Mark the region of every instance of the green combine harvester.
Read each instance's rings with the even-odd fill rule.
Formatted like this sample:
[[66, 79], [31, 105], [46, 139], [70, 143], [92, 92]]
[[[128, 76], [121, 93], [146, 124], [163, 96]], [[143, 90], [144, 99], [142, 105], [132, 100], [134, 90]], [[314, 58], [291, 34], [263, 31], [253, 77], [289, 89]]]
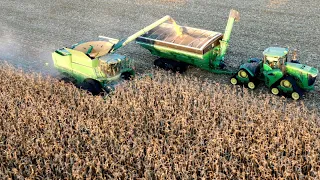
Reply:
[[154, 61], [155, 66], [165, 69], [174, 71], [184, 72], [189, 64], [214, 73], [223, 73], [230, 74], [235, 73], [227, 69], [224, 60], [234, 22], [240, 19], [239, 13], [235, 10], [231, 10], [225, 32], [224, 34], [217, 32], [182, 26], [179, 28], [181, 32], [177, 33], [175, 26], [168, 23], [164, 23], [149, 31], [136, 39], [136, 43], [147, 49], [154, 55], [160, 57], [160, 58]]
[[170, 16], [166, 16], [155, 22], [127, 38], [120, 41], [117, 39], [101, 36], [95, 41], [83, 42], [78, 43], [71, 46], [59, 49], [52, 53], [53, 62], [58, 71], [62, 73], [65, 76], [72, 79], [74, 83], [89, 91], [95, 95], [103, 91], [107, 92], [113, 91], [118, 84], [124, 79], [127, 80], [133, 78], [135, 75], [134, 65], [132, 60], [122, 55], [116, 54], [114, 52], [148, 31], [158, 26], [166, 21], [171, 21], [173, 25], [176, 25], [174, 20]]
[[298, 100], [302, 96], [305, 91], [313, 90], [318, 71], [317, 69], [300, 63], [297, 59], [297, 57], [295, 50], [292, 56], [292, 60], [288, 63], [288, 49], [284, 48], [276, 47], [268, 47], [263, 53], [263, 59], [255, 58], [249, 59], [247, 63], [241, 65], [238, 72], [231, 78], [231, 83], [235, 85], [236, 84], [242, 84], [246, 85], [249, 89], [255, 89], [257, 84], [260, 82], [264, 82], [267, 87], [271, 89], [271, 93], [275, 95], [281, 95], [279, 94], [287, 95], [291, 96], [294, 100]]

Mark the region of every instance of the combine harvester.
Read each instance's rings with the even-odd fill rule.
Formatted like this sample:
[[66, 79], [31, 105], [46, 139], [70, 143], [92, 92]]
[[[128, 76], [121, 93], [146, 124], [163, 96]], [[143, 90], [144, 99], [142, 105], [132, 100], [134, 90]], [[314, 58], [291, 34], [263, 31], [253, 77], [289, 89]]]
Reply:
[[175, 21], [170, 16], [166, 16], [155, 22], [127, 38], [120, 41], [117, 39], [101, 36], [95, 41], [83, 42], [78, 43], [71, 46], [59, 49], [52, 53], [53, 62], [57, 70], [67, 77], [73, 80], [75, 84], [77, 84], [81, 86], [95, 95], [103, 91], [108, 92], [113, 91], [122, 79], [128, 80], [135, 76], [135, 70], [132, 60], [122, 55], [113, 53], [118, 49], [126, 45], [138, 37], [152, 29], [167, 21], [169, 21], [176, 26]]

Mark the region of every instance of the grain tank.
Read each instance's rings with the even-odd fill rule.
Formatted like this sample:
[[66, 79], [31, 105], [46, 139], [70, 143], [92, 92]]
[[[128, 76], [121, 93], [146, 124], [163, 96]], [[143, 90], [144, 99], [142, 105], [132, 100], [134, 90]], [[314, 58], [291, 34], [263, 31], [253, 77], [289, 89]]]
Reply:
[[180, 27], [181, 33], [177, 33], [174, 24], [164, 23], [152, 29], [136, 39], [136, 43], [147, 49], [154, 55], [160, 57], [159, 59], [155, 60], [154, 64], [159, 67], [176, 71], [183, 72], [189, 64], [214, 73], [233, 73], [233, 72], [225, 68], [224, 58], [227, 50], [234, 22], [240, 20], [239, 11], [231, 10], [226, 28], [224, 34], [218, 32], [183, 26]]

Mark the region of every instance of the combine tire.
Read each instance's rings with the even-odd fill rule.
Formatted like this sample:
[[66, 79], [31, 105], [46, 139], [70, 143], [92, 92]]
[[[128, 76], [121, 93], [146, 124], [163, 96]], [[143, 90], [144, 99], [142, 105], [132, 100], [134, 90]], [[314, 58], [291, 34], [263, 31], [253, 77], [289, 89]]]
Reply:
[[97, 95], [101, 93], [102, 92], [102, 88], [99, 82], [96, 81], [91, 79], [88, 79], [84, 81], [83, 85], [83, 89], [88, 91], [92, 93], [92, 95]]

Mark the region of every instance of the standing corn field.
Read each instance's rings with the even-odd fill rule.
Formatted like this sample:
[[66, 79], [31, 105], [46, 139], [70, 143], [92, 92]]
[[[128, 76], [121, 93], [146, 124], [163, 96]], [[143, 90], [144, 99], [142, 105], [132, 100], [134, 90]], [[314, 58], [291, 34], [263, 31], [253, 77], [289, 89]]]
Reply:
[[320, 165], [319, 114], [318, 110], [311, 110], [304, 106], [302, 102], [296, 102], [269, 95], [254, 95], [242, 89], [187, 77], [156, 72], [154, 80], [146, 79], [136, 80], [118, 89], [111, 97], [104, 99], [98, 96], [93, 96], [68, 84], [34, 74], [27, 74], [4, 65], [0, 69], [0, 119], [0, 179], [38, 178], [43, 179], [123, 178], [170, 179], [205, 178], [242, 179], [278, 179], [282, 178], [295, 179], [319, 179]]

